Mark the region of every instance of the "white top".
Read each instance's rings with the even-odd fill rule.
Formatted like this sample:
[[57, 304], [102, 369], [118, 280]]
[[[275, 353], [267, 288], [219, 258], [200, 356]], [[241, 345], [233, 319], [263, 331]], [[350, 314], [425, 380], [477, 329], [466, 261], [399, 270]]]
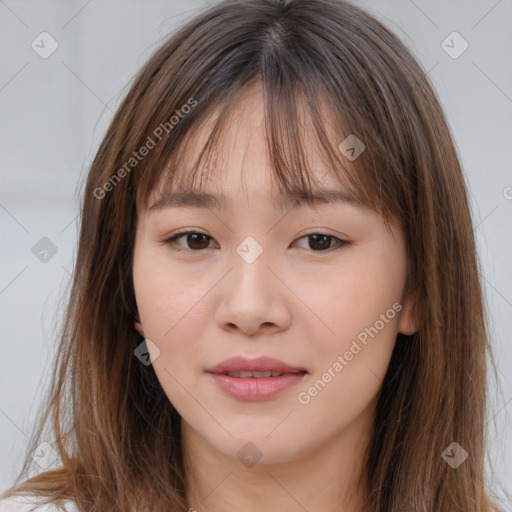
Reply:
[[38, 504], [38, 501], [42, 498], [36, 497], [20, 496], [22, 495], [0, 500], [0, 512], [76, 512], [77, 510], [73, 502], [67, 501], [63, 507], [60, 507], [55, 504]]

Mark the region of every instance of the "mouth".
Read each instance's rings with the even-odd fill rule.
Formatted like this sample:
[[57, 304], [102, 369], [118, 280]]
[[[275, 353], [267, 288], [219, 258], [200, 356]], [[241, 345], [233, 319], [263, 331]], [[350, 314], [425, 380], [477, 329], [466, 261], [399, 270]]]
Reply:
[[278, 376], [282, 374], [292, 374], [302, 372], [306, 372], [305, 368], [289, 365], [277, 359], [263, 356], [256, 359], [251, 359], [244, 357], [233, 357], [225, 360], [215, 366], [208, 369], [206, 372], [218, 374], [226, 374], [234, 377], [243, 378], [263, 378], [273, 376]]
[[303, 368], [289, 365], [275, 359], [262, 357], [255, 360], [240, 357], [228, 359], [206, 371], [222, 391], [230, 396], [244, 401], [253, 400], [262, 400], [270, 398], [298, 384], [308, 372]]
[[[226, 375], [231, 377], [240, 378], [254, 378], [256, 379], [272, 377], [279, 377], [286, 374], [292, 374], [290, 373], [275, 371], [265, 371], [263, 372], [242, 370], [240, 371], [224, 372], [219, 375]], [[302, 373], [301, 371], [296, 373]]]

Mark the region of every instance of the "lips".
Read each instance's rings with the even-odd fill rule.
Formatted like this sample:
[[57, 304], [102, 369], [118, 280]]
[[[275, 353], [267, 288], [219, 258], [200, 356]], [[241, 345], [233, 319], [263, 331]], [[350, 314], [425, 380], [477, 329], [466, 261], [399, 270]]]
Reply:
[[206, 371], [209, 374], [220, 390], [234, 398], [244, 401], [267, 400], [290, 388], [299, 384], [308, 372], [300, 367], [291, 366], [273, 358], [263, 357], [254, 360], [250, 360], [242, 357], [237, 357], [226, 360]]
[[275, 377], [283, 375], [286, 372], [272, 371], [261, 372], [253, 371], [246, 371], [243, 370], [235, 372], [223, 372], [222, 375], [227, 375], [232, 377], [243, 378], [262, 378]]
[[276, 359], [263, 356], [252, 360], [242, 357], [236, 357], [228, 359], [213, 367], [208, 369], [207, 372], [212, 373], [229, 375], [234, 377], [247, 378], [259, 378], [289, 374], [303, 373], [307, 371], [304, 368], [292, 366]]

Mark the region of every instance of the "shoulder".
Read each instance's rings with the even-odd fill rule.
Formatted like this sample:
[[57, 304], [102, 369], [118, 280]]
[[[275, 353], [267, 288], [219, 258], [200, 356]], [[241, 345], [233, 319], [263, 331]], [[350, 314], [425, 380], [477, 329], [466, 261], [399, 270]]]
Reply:
[[68, 501], [61, 506], [54, 504], [47, 504], [41, 503], [41, 499], [36, 497], [22, 496], [18, 496], [7, 498], [0, 500], [0, 512], [76, 512], [77, 510], [73, 502]]

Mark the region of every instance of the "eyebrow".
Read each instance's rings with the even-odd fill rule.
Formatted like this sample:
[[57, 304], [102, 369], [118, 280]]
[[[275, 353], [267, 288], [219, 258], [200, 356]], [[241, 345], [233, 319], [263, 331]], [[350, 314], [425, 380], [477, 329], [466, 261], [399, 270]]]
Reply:
[[[289, 209], [296, 210], [305, 205], [332, 204], [347, 204], [362, 207], [363, 205], [361, 201], [350, 195], [345, 190], [326, 190], [324, 189], [311, 192], [300, 190], [290, 194], [283, 194], [280, 201], [275, 203], [276, 207], [282, 211]], [[216, 194], [190, 190], [186, 191], [179, 191], [171, 193], [165, 193], [149, 208], [149, 212], [171, 208], [185, 207], [190, 208], [225, 209], [228, 202], [226, 197], [222, 194]]]

